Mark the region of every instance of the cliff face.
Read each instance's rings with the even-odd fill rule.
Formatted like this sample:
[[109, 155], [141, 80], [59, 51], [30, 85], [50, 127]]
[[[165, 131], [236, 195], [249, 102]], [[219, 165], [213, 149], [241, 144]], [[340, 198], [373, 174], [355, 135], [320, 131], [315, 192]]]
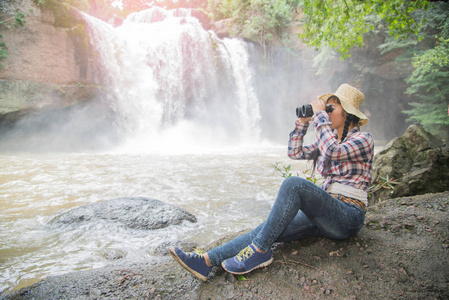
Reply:
[[74, 28], [68, 29], [54, 26], [55, 19], [51, 12], [42, 12], [36, 7], [33, 14], [27, 16], [25, 27], [0, 28], [0, 32], [8, 49], [8, 58], [3, 61], [3, 67], [0, 73], [0, 115], [21, 110], [50, 107], [55, 108], [67, 106], [80, 100], [90, 99], [92, 91], [86, 91], [85, 86], [92, 82], [92, 68], [88, 58], [88, 44], [79, 32], [85, 25], [81, 23]]

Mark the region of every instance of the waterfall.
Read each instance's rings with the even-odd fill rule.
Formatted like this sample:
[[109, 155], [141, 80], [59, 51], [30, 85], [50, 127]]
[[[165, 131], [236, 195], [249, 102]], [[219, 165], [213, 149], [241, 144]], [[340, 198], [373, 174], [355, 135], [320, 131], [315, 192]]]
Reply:
[[172, 141], [174, 147], [183, 147], [187, 144], [214, 143], [220, 141], [224, 144], [254, 143], [260, 140], [260, 125], [261, 115], [248, 60], [248, 46], [244, 41], [237, 39], [219, 39], [214, 32], [204, 30], [198, 20], [190, 15], [189, 9], [167, 10], [155, 7], [150, 9], [132, 14], [118, 27], [113, 27], [106, 23], [88, 15], [84, 14], [92, 45], [97, 51], [100, 57], [98, 62], [101, 68], [101, 82], [107, 91], [107, 103], [115, 113], [116, 122], [127, 142], [150, 148]]
[[248, 52], [245, 47], [245, 44], [238, 40], [234, 39], [224, 39], [224, 47], [220, 47], [221, 55], [228, 63], [227, 65], [228, 75], [231, 76], [230, 80], [234, 79], [237, 94], [238, 108], [241, 125], [241, 131], [243, 136], [249, 139], [253, 138], [257, 139], [260, 135], [259, 124], [261, 118], [258, 100], [254, 91], [252, 79], [248, 63]]

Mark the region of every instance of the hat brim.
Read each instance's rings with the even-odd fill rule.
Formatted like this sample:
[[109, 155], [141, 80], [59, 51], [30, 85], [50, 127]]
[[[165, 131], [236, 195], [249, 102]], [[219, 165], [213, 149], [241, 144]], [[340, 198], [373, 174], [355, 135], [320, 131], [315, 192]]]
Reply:
[[332, 96], [337, 97], [340, 101], [342, 107], [347, 113], [352, 114], [358, 117], [360, 120], [358, 124], [360, 126], [366, 125], [369, 121], [368, 117], [353, 105], [347, 102], [336, 94], [328, 93], [329, 94], [324, 94], [318, 97], [319, 100], [323, 100], [326, 102]]

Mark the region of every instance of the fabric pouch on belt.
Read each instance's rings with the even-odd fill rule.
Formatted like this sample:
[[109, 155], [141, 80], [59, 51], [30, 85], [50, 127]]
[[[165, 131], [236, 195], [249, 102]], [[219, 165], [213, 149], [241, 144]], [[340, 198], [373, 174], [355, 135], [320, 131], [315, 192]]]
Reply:
[[340, 194], [349, 198], [355, 199], [360, 201], [366, 206], [368, 206], [368, 195], [365, 191], [346, 185], [338, 183], [333, 183], [327, 188], [327, 192], [331, 194]]

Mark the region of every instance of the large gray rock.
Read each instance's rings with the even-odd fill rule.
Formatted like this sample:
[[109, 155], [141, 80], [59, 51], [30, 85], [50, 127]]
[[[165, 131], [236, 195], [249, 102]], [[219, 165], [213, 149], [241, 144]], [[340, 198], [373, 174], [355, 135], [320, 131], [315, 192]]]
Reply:
[[370, 200], [373, 203], [390, 198], [418, 195], [429, 193], [443, 192], [449, 190], [449, 147], [439, 138], [429, 133], [419, 126], [410, 125], [402, 137], [393, 139], [382, 151], [377, 154], [374, 160], [374, 166], [373, 181], [375, 184], [382, 183], [387, 177], [397, 182], [397, 184], [392, 184], [396, 189], [390, 189], [382, 188], [376, 192]]
[[116, 223], [120, 223], [129, 228], [136, 229], [144, 229], [148, 230], [155, 229], [164, 228], [170, 225], [175, 225], [179, 224], [185, 220], [192, 222], [197, 222], [196, 217], [192, 214], [176, 206], [152, 199], [141, 197], [124, 197], [100, 202], [87, 205], [72, 209], [56, 217], [50, 222], [52, 225], [63, 224], [74, 224], [93, 221], [104, 220]]

